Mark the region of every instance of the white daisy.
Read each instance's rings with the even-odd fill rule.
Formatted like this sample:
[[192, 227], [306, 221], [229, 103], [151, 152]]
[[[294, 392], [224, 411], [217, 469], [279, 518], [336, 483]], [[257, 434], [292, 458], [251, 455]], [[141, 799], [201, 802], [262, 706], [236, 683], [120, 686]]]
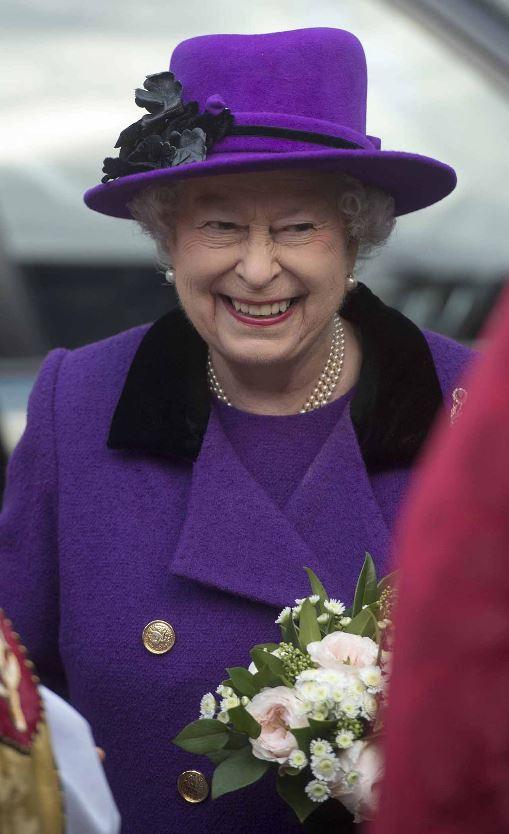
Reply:
[[363, 716], [364, 717], [369, 720], [373, 720], [377, 714], [378, 708], [378, 704], [377, 700], [374, 696], [367, 692], [364, 697], [361, 709]]
[[325, 706], [314, 710], [311, 715], [312, 719], [319, 721], [323, 721], [327, 720], [328, 716], [328, 710]]
[[238, 696], [233, 694], [221, 700], [221, 710], [228, 710], [236, 707], [240, 705], [240, 700]]
[[353, 732], [346, 730], [342, 730], [337, 733], [335, 740], [337, 745], [340, 749], [348, 749], [353, 743], [355, 738]]
[[331, 794], [330, 788], [326, 782], [320, 781], [315, 779], [309, 782], [305, 787], [305, 792], [310, 799], [315, 802], [320, 803], [326, 800]]
[[291, 616], [292, 610], [290, 606], [285, 606], [279, 614], [275, 621], [276, 624], [283, 624], [287, 622]]
[[319, 684], [314, 680], [305, 680], [299, 683], [298, 690], [298, 695], [304, 699], [315, 703], [320, 700], [324, 700], [319, 697]]
[[209, 692], [204, 695], [201, 699], [200, 704], [200, 716], [203, 718], [213, 718], [217, 707], [216, 701], [213, 694]]
[[360, 705], [357, 700], [349, 699], [345, 700], [341, 703], [341, 711], [346, 717], [351, 718], [357, 718], [360, 710]]
[[354, 787], [359, 780], [361, 774], [357, 771], [353, 770], [344, 774], [344, 780], [348, 787]]
[[307, 758], [305, 754], [302, 750], [297, 749], [292, 752], [289, 758], [288, 763], [291, 767], [302, 769], [306, 766], [308, 762]]
[[380, 667], [374, 665], [364, 667], [359, 670], [359, 676], [372, 695], [381, 691], [382, 691], [383, 687], [382, 673]]
[[330, 781], [334, 779], [337, 774], [339, 767], [338, 759], [332, 753], [319, 756], [312, 755], [311, 759], [311, 769], [314, 776], [319, 779], [326, 781]]
[[305, 681], [313, 681], [316, 679], [318, 670], [316, 669], [306, 669], [299, 673], [296, 679], [296, 684], [300, 684]]
[[338, 616], [344, 613], [345, 609], [345, 605], [337, 599], [328, 599], [330, 600], [325, 600], [324, 605], [325, 609], [331, 613]]
[[332, 753], [333, 751], [331, 744], [327, 740], [321, 739], [313, 739], [310, 743], [310, 750], [311, 754], [317, 756], [321, 756]]

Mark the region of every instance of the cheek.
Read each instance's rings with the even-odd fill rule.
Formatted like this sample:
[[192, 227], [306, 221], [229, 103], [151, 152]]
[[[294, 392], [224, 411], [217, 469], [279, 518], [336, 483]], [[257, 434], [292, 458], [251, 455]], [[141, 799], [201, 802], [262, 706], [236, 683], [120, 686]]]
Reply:
[[181, 305], [185, 313], [195, 328], [205, 341], [210, 341], [214, 336], [216, 331], [215, 318], [216, 314], [215, 299], [210, 290], [211, 281], [208, 276], [201, 276], [192, 270], [192, 265], [188, 264], [185, 272], [181, 271], [176, 273], [175, 287]]
[[346, 273], [344, 253], [342, 247], [338, 245], [337, 241], [327, 238], [309, 247], [304, 247], [290, 259], [288, 259], [288, 265], [301, 279], [310, 293], [316, 297], [331, 294], [336, 295], [341, 294], [344, 284], [344, 277]]
[[181, 298], [190, 299], [194, 299], [197, 303], [205, 297], [210, 295], [209, 289], [210, 285], [210, 278], [206, 275], [201, 275], [197, 270], [193, 270], [190, 263], [185, 270], [176, 271], [175, 285], [178, 293]]

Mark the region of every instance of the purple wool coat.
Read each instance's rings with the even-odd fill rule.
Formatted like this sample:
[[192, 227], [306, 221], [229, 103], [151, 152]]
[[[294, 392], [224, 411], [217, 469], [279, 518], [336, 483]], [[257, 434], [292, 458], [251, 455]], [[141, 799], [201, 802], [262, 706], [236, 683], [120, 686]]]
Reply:
[[[363, 349], [363, 364], [356, 393], [286, 505], [280, 509], [247, 472], [225, 436], [206, 386], [206, 346], [180, 310], [170, 311], [157, 320], [74, 350], [55, 348], [45, 357], [30, 395], [26, 428], [10, 459], [0, 526], [0, 599], [32, 655], [42, 682], [67, 698], [90, 722], [97, 744], [106, 750], [105, 769], [122, 817], [124, 834], [171, 834], [299, 832], [300, 828], [290, 809], [276, 796], [272, 771], [245, 791], [192, 806], [176, 792], [179, 773], [194, 768], [210, 776], [213, 768], [206, 758], [185, 752], [170, 743], [178, 731], [197, 716], [201, 696], [224, 679], [225, 666], [248, 665], [251, 645], [279, 637], [274, 620], [279, 609], [308, 591], [303, 565], [313, 567], [333, 595], [348, 601], [366, 550], [372, 554], [382, 575], [388, 568], [391, 530], [415, 460], [438, 410], [451, 407], [451, 396], [472, 351], [438, 334], [425, 333], [360, 285], [350, 295], [341, 313], [358, 327]], [[157, 618], [171, 622], [177, 635], [174, 649], [162, 656], [151, 655], [140, 640], [144, 625]], [[328, 801], [309, 818], [308, 831], [347, 831], [350, 823], [330, 822], [337, 810]]]

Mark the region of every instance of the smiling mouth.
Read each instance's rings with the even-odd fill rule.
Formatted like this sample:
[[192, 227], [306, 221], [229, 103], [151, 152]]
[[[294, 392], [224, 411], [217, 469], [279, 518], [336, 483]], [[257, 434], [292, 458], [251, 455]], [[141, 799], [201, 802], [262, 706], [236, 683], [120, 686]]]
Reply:
[[262, 303], [257, 304], [225, 295], [221, 296], [229, 306], [238, 314], [254, 318], [278, 318], [289, 310], [295, 303], [299, 301], [300, 297], [295, 297]]

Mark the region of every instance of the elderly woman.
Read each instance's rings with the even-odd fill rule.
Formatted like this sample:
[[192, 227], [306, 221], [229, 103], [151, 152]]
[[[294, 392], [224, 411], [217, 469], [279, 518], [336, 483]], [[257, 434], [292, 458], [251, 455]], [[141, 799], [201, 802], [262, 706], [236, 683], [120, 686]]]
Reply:
[[[454, 407], [453, 393], [470, 351], [442, 336], [423, 332], [395, 310], [387, 307], [354, 277], [357, 255], [388, 238], [395, 216], [420, 209], [448, 195], [456, 180], [450, 167], [423, 156], [380, 149], [380, 140], [366, 134], [366, 68], [362, 46], [352, 34], [327, 27], [258, 35], [209, 35], [184, 41], [173, 51], [169, 72], [148, 76], [135, 101], [149, 112], [119, 135], [119, 157], [105, 159], [103, 183], [85, 194], [89, 208], [117, 217], [135, 218], [153, 235], [180, 304], [157, 320], [75, 350], [56, 348], [45, 358], [30, 397], [26, 429], [10, 460], [0, 532], [0, 592], [26, 640], [44, 683], [62, 692], [91, 724], [98, 744], [106, 750], [106, 769], [128, 834], [166, 834], [171, 831], [294, 832], [300, 827], [265, 778], [239, 794], [212, 801], [208, 795], [211, 766], [170, 744], [177, 731], [197, 716], [201, 696], [220, 680], [225, 666], [245, 663], [250, 646], [277, 633], [276, 611], [303, 592], [307, 564], [346, 602], [367, 550], [382, 572], [386, 571], [392, 531], [414, 462], [438, 411]], [[308, 819], [315, 830], [330, 830], [330, 800]]]

